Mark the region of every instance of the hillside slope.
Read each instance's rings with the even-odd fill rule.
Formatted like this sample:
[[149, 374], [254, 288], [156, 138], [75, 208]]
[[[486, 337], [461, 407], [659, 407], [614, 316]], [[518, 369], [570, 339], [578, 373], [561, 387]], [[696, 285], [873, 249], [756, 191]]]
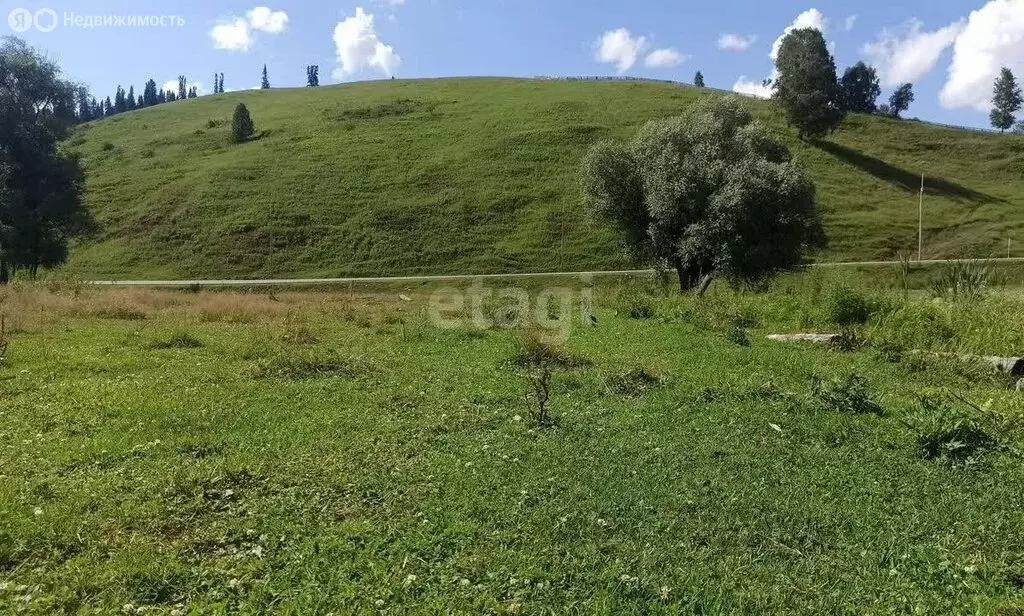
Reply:
[[[182, 101], [124, 114], [81, 127], [69, 144], [82, 154], [88, 175], [88, 200], [103, 228], [96, 237], [75, 248], [67, 269], [83, 276], [135, 278], [320, 276], [595, 269], [625, 266], [613, 235], [588, 219], [575, 185], [579, 160], [590, 143], [603, 138], [628, 139], [648, 119], [673, 115], [710, 92], [667, 84], [613, 81], [550, 81], [478, 78], [371, 82], [318, 88], [237, 92]], [[1024, 138], [977, 134], [873, 117], [854, 116], [823, 146], [800, 143], [771, 104], [749, 100], [751, 109], [783, 137], [816, 181], [831, 241], [827, 260], [891, 258], [899, 250], [916, 250], [919, 172], [927, 172], [925, 257], [1005, 255], [1007, 237], [1014, 237], [1019, 255], [1024, 249]], [[259, 132], [257, 140], [241, 145], [230, 144], [230, 115], [238, 101], [248, 105]]]

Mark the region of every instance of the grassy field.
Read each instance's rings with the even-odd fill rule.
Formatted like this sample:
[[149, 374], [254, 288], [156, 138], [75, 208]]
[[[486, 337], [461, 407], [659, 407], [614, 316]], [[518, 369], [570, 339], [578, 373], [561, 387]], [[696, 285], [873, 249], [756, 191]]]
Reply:
[[[1024, 431], [1024, 399], [1009, 377], [910, 349], [1007, 354], [1024, 349], [1024, 295], [1007, 289], [968, 304], [864, 286], [855, 275], [817, 272], [785, 279], [769, 292], [753, 294], [715, 286], [707, 299], [664, 297], [655, 282], [615, 284], [595, 290], [597, 325], [571, 327], [563, 344], [569, 367], [554, 374], [550, 405], [556, 427], [537, 429], [528, 368], [517, 361], [516, 334], [499, 328], [437, 328], [428, 317], [436, 287], [266, 295], [22, 286], [0, 291], [9, 344], [0, 377], [0, 611], [36, 614], [377, 613], [1020, 613], [1024, 608], [1024, 473], [1019, 448]], [[836, 330], [841, 322], [851, 335], [842, 349], [767, 342], [765, 333]], [[504, 314], [508, 306], [488, 301], [488, 314]]]
[[[572, 82], [481, 78], [375, 82], [316, 88], [241, 92], [198, 98], [120, 115], [81, 127], [68, 143], [83, 155], [88, 176], [88, 200], [103, 228], [96, 237], [74, 250], [68, 272], [85, 277], [173, 278], [378, 275], [586, 270], [627, 266], [610, 232], [593, 224], [581, 207], [575, 180], [579, 161], [589, 144], [604, 138], [629, 139], [646, 120], [674, 115], [710, 92], [665, 84], [634, 82]], [[924, 257], [1005, 256], [1008, 237], [1014, 255], [1024, 255], [1024, 138], [972, 133], [874, 117], [854, 116], [825, 143], [800, 143], [772, 104], [749, 100], [753, 112], [776, 131], [808, 169], [818, 187], [831, 244], [826, 260], [891, 259], [900, 250], [916, 250], [920, 172], [927, 173]], [[251, 108], [259, 138], [245, 145], [230, 145], [230, 115], [239, 101]]]

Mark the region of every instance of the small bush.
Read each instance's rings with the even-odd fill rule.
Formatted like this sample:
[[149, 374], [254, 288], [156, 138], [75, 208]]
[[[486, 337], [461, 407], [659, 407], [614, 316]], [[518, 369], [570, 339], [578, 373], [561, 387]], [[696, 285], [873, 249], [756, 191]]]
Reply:
[[843, 286], [837, 288], [832, 294], [827, 309], [827, 317], [830, 323], [843, 327], [847, 327], [866, 324], [872, 315], [872, 307], [868, 298], [862, 294], [848, 287]]
[[929, 291], [933, 297], [947, 299], [953, 301], [975, 301], [982, 298], [988, 293], [989, 289], [997, 284], [992, 270], [988, 263], [975, 261], [950, 261], [945, 264], [940, 274], [932, 278], [929, 282]]
[[905, 348], [904, 346], [890, 341], [883, 340], [874, 343], [875, 356], [879, 361], [887, 363], [900, 363], [903, 359]]
[[572, 355], [560, 344], [545, 339], [544, 333], [536, 330], [525, 330], [517, 333], [515, 340], [515, 354], [513, 358], [513, 363], [520, 368], [533, 368], [545, 366], [555, 369], [565, 370], [590, 366], [591, 362], [585, 358]]
[[619, 308], [619, 312], [626, 314], [629, 318], [636, 319], [648, 319], [655, 316], [655, 300], [651, 295], [634, 287], [630, 287], [619, 294], [618, 300]]
[[735, 325], [727, 329], [726, 334], [726, 339], [730, 342], [738, 346], [745, 347], [749, 347], [751, 343], [749, 338], [747, 329]]
[[113, 143], [109, 142], [104, 142], [101, 147], [102, 151], [112, 151], [115, 149], [115, 145]]
[[207, 129], [212, 129], [217, 128], [224, 124], [224, 120], [218, 119], [211, 119], [207, 121], [206, 126]]
[[616, 394], [627, 397], [638, 396], [651, 389], [661, 387], [665, 384], [663, 377], [653, 374], [642, 368], [638, 368], [613, 376], [609, 381], [609, 385]]
[[350, 357], [342, 357], [332, 352], [320, 354], [309, 353], [295, 354], [284, 354], [262, 359], [254, 366], [251, 373], [254, 378], [263, 379], [306, 380], [324, 378], [356, 378], [365, 370], [357, 359]]
[[919, 455], [926, 460], [944, 460], [959, 465], [970, 465], [979, 462], [983, 456], [999, 447], [999, 439], [990, 432], [982, 423], [956, 406], [949, 400], [932, 396], [925, 396], [920, 399], [918, 412], [910, 418], [910, 425], [916, 432]]
[[248, 110], [244, 104], [239, 103], [235, 109], [232, 120], [232, 135], [234, 143], [242, 143], [249, 140], [253, 135], [255, 131], [254, 124]]
[[882, 409], [874, 399], [866, 380], [858, 375], [852, 374], [842, 378], [826, 381], [817, 376], [812, 377], [811, 390], [812, 396], [826, 409], [833, 412], [852, 414], [872, 414], [879, 415], [883, 413]]
[[833, 339], [830, 343], [830, 349], [845, 353], [851, 353], [862, 349], [867, 345], [867, 341], [854, 330], [846, 329]]
[[165, 340], [158, 340], [151, 344], [149, 348], [156, 349], [191, 349], [200, 348], [204, 346], [203, 342], [190, 334], [186, 332], [177, 332], [169, 338]]

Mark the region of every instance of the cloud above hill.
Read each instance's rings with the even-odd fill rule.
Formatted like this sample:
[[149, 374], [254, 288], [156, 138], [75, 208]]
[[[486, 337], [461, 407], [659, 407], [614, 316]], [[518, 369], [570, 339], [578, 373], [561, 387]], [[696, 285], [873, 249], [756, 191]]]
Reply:
[[373, 70], [392, 77], [402, 63], [402, 57], [395, 52], [394, 48], [382, 42], [376, 30], [373, 14], [366, 13], [361, 7], [357, 7], [354, 15], [338, 22], [334, 29], [333, 38], [335, 44], [338, 65], [333, 72], [335, 79], [344, 79], [363, 70]]
[[1024, 0], [992, 0], [980, 9], [971, 12], [953, 45], [953, 55], [946, 82], [940, 93], [940, 105], [949, 109], [972, 107], [980, 111], [987, 111], [990, 107], [989, 101], [994, 80], [1002, 67], [1009, 67], [1019, 79], [1024, 76]]
[[275, 11], [265, 6], [258, 6], [246, 12], [245, 17], [233, 17], [223, 20], [212, 28], [209, 33], [216, 49], [246, 52], [251, 48], [255, 41], [256, 33], [279, 34], [287, 28], [288, 16], [285, 11]]

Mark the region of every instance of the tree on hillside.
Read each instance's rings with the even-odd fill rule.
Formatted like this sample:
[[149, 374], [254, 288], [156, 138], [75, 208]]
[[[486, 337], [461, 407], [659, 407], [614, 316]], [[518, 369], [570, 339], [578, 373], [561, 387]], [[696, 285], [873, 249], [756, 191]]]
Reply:
[[161, 89], [157, 94], [156, 99], [156, 104], [162, 104], [167, 102], [167, 93]]
[[786, 148], [734, 98], [701, 101], [681, 117], [647, 123], [631, 143], [600, 142], [585, 155], [580, 181], [587, 206], [599, 217], [617, 226], [631, 255], [641, 262], [663, 264], [677, 271], [681, 290], [704, 289], [716, 275], [739, 281], [758, 281], [801, 264], [806, 249], [824, 245], [824, 235], [816, 206], [814, 185]]
[[307, 87], [315, 87], [319, 86], [319, 65], [307, 65]]
[[801, 138], [822, 136], [838, 127], [842, 121], [844, 115], [841, 104], [834, 60], [829, 53], [822, 33], [818, 29], [806, 28], [791, 31], [782, 41], [776, 63], [778, 75], [774, 81], [775, 91], [773, 97], [786, 109], [790, 125], [797, 127]]
[[235, 108], [232, 119], [232, 135], [234, 143], [242, 143], [250, 139], [254, 133], [254, 124], [247, 108], [244, 104], [240, 103]]
[[113, 105], [114, 109], [114, 113], [122, 113], [127, 111], [127, 104], [125, 92], [119, 84], [117, 87]]
[[889, 100], [889, 106], [891, 117], [899, 118], [901, 113], [907, 110], [914, 99], [913, 86], [909, 83], [904, 83], [894, 91]]
[[705, 87], [704, 77], [701, 71], [698, 70], [694, 78], [694, 85], [699, 88]]
[[847, 68], [839, 84], [843, 109], [848, 112], [859, 113], [874, 113], [876, 109], [876, 102], [881, 93], [881, 89], [876, 70], [863, 62], [859, 62], [853, 66]]
[[151, 79], [146, 82], [142, 96], [143, 100], [145, 106], [151, 106], [157, 104], [157, 86], [154, 80]]
[[994, 95], [992, 101], [994, 107], [990, 115], [991, 125], [1003, 132], [1012, 127], [1016, 120], [1015, 113], [1020, 110], [1024, 101], [1021, 90], [1011, 70], [1004, 66], [994, 84]]
[[76, 90], [76, 104], [77, 108], [78, 122], [82, 123], [87, 122], [93, 119], [93, 106], [90, 100], [89, 92], [87, 88], [83, 86], [79, 86]]
[[198, 95], [197, 87], [192, 85], [189, 89], [187, 98], [196, 98]]
[[126, 102], [128, 110], [132, 110], [136, 108], [136, 98], [134, 92], [134, 87], [130, 86], [128, 93]]
[[39, 269], [57, 266], [66, 260], [69, 240], [91, 228], [92, 220], [82, 200], [84, 177], [77, 157], [67, 154], [57, 144], [68, 135], [75, 118], [75, 100], [80, 91], [75, 85], [63, 79], [57, 66], [19, 39], [5, 38], [0, 46], [0, 283], [7, 283], [14, 272], [23, 268], [33, 277]]
[[219, 80], [219, 90], [220, 94], [225, 92], [224, 87], [224, 73], [220, 73]]
[[114, 113], [114, 107], [109, 96], [105, 100], [103, 104], [103, 116], [106, 117], [112, 116]]
[[267, 68], [266, 63], [263, 68], [262, 74], [262, 78], [261, 89], [267, 89], [271, 88], [268, 76]]
[[177, 100], [177, 96], [175, 92], [172, 90], [167, 90], [166, 93], [166, 102], [173, 102]]
[[187, 82], [187, 78], [183, 75], [178, 77], [178, 84], [177, 99], [183, 99], [187, 98], [188, 93]]

